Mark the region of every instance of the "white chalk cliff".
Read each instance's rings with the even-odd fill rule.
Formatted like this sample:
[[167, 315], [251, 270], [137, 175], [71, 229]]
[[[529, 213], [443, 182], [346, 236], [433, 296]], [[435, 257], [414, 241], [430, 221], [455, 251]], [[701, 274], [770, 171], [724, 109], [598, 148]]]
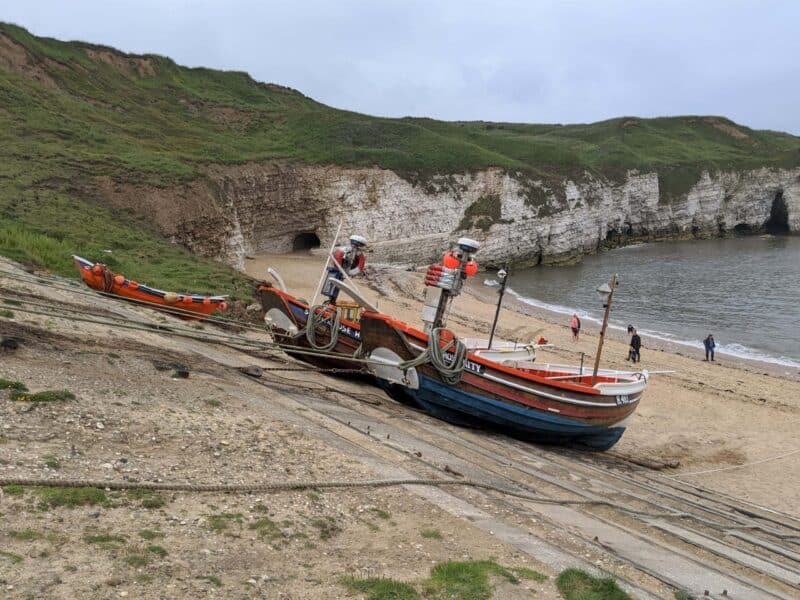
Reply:
[[[800, 169], [763, 169], [740, 172], [705, 172], [687, 192], [668, 197], [660, 190], [658, 173], [630, 171], [620, 183], [585, 175], [580, 181], [564, 180], [557, 183], [531, 180], [496, 168], [470, 174], [436, 176], [422, 184], [413, 184], [391, 171], [374, 168], [348, 168], [267, 163], [232, 167], [212, 167], [204, 183], [196, 182], [164, 203], [163, 190], [134, 190], [140, 206], [150, 206], [153, 221], [176, 242], [241, 269], [245, 256], [262, 252], [284, 253], [317, 237], [324, 247], [330, 243], [341, 218], [343, 236], [356, 232], [371, 240], [374, 253], [370, 261], [422, 264], [435, 258], [458, 236], [468, 235], [482, 241], [481, 264], [498, 265], [507, 262], [531, 264], [572, 261], [605, 245], [637, 240], [719, 235], [736, 230], [762, 231], [767, 223], [800, 232]], [[106, 187], [105, 192], [113, 198], [120, 191]]]

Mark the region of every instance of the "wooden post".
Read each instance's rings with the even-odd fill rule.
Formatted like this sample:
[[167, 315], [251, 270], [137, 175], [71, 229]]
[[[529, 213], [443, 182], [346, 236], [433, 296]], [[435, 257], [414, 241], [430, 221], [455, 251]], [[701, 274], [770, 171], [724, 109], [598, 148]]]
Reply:
[[602, 326], [600, 331], [597, 351], [596, 355], [591, 383], [593, 387], [596, 382], [604, 339], [609, 317], [613, 296], [613, 294], [617, 284], [617, 275], [615, 274], [611, 277], [610, 286], [611, 291], [607, 300]]
[[502, 302], [506, 287], [508, 278], [508, 270], [504, 268], [501, 270], [506, 273], [502, 279], [501, 286], [499, 292], [499, 296], [492, 326], [490, 336], [488, 343], [488, 349], [490, 350], [492, 346], [493, 339], [495, 332], [501, 308]]

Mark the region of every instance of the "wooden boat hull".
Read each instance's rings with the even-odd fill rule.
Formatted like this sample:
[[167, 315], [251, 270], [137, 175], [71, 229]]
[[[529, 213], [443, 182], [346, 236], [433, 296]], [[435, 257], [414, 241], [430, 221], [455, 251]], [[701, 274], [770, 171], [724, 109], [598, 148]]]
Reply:
[[[358, 368], [357, 364], [345, 358], [337, 358], [336, 353], [351, 358], [361, 347], [361, 335], [359, 323], [345, 320], [341, 320], [336, 345], [324, 355], [292, 352], [292, 346], [302, 352], [314, 350], [304, 333], [310, 309], [307, 303], [268, 284], [261, 284], [256, 291], [256, 296], [261, 304], [266, 319], [272, 322], [272, 332], [276, 341], [284, 347], [284, 351], [291, 356], [319, 368], [352, 370]], [[317, 344], [328, 344], [331, 339], [331, 330], [325, 327], [317, 327], [315, 332]], [[284, 315], [291, 327], [287, 325], [280, 315]]]
[[[595, 388], [583, 383], [577, 384], [564, 380], [548, 381], [544, 377], [495, 363], [470, 353], [460, 382], [453, 385], [446, 383], [430, 362], [417, 367], [409, 385], [379, 378], [381, 385], [394, 397], [405, 396], [434, 416], [457, 424], [495, 429], [530, 441], [573, 446], [602, 451], [612, 447], [624, 433], [627, 420], [637, 406], [647, 381], [615, 383], [608, 375], [601, 378], [601, 385]], [[384, 315], [366, 312], [360, 322], [365, 354], [372, 355], [377, 348], [404, 361], [417, 357], [427, 346], [427, 335]]]
[[[226, 298], [222, 296], [209, 297], [200, 295], [185, 293], [171, 293], [144, 285], [128, 279], [114, 273], [105, 265], [93, 263], [78, 256], [72, 256], [73, 260], [84, 283], [93, 289], [118, 296], [124, 299], [128, 299], [171, 310], [174, 314], [188, 318], [201, 319], [210, 315], [215, 311], [221, 311], [227, 308]], [[179, 314], [185, 311], [192, 314]]]

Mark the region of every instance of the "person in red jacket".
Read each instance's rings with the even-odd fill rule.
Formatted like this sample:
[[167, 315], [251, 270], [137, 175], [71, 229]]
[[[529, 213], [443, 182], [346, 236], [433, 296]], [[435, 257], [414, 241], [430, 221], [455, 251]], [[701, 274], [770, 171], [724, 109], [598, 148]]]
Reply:
[[[333, 278], [340, 280], [345, 279], [341, 271], [344, 271], [349, 277], [353, 277], [363, 274], [365, 267], [366, 258], [364, 253], [364, 249], [367, 245], [367, 241], [364, 237], [357, 235], [352, 235], [349, 240], [351, 245], [336, 248], [334, 252], [334, 259], [341, 268], [341, 270], [335, 266], [328, 267], [328, 279]], [[328, 297], [329, 304], [335, 304], [339, 293], [339, 289], [331, 285], [326, 285], [323, 294]]]

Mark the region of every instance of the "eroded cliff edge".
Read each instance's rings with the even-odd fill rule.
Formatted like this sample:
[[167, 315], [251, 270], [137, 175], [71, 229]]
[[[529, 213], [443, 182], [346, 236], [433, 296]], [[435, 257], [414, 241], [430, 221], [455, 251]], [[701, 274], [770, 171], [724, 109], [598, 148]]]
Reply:
[[735, 231], [800, 231], [800, 169], [762, 169], [739, 172], [705, 172], [687, 192], [673, 198], [662, 191], [657, 173], [631, 171], [619, 182], [584, 175], [578, 180], [567, 179], [555, 183], [528, 179], [521, 174], [495, 168], [467, 174], [432, 176], [424, 182], [411, 182], [390, 170], [272, 163], [209, 168], [205, 178], [176, 188], [154, 188], [117, 183], [109, 179], [97, 179], [97, 193], [113, 205], [146, 214], [164, 235], [194, 251], [241, 268], [246, 255], [262, 252], [286, 252], [319, 244], [330, 244], [341, 218], [344, 235], [355, 231], [373, 241], [373, 261], [421, 264], [436, 257], [457, 235], [468, 235], [482, 241], [482, 265], [571, 262], [606, 245], [615, 245], [645, 239], [715, 236]]

